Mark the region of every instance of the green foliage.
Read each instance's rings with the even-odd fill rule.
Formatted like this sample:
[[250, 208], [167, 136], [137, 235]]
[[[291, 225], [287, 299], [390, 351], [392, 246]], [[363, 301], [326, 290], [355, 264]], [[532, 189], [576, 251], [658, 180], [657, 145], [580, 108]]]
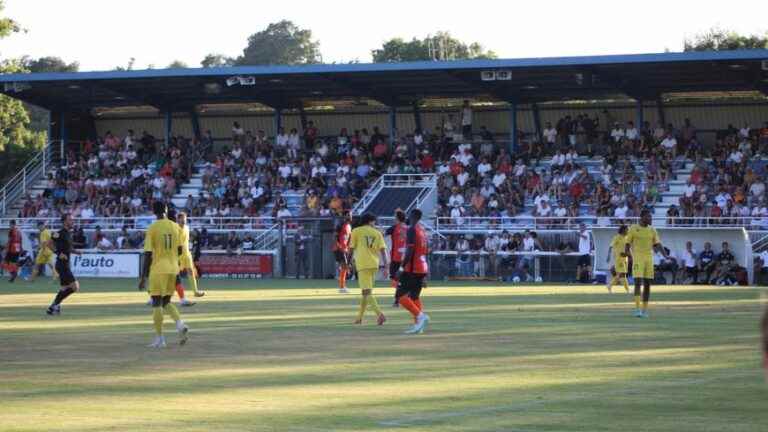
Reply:
[[201, 66], [205, 68], [224, 67], [233, 66], [236, 60], [223, 54], [211, 53], [206, 56], [201, 62]]
[[187, 68], [189, 67], [185, 62], [178, 60], [173, 60], [167, 67], [167, 69], [183, 68]]
[[247, 46], [243, 51], [243, 55], [236, 60], [236, 65], [272, 65], [277, 64], [282, 65], [313, 64], [321, 62], [321, 55], [319, 49], [319, 42], [312, 40], [312, 30], [298, 28], [292, 21], [283, 20], [279, 22], [270, 24], [265, 30], [255, 33], [249, 37]]
[[75, 72], [79, 71], [79, 63], [77, 62], [67, 63], [59, 57], [51, 56], [34, 59], [26, 56], [21, 59], [22, 66], [28, 71], [34, 73], [57, 72]]
[[373, 62], [399, 62], [433, 60], [490, 59], [498, 57], [492, 50], [485, 50], [483, 46], [476, 42], [467, 44], [451, 36], [449, 32], [439, 32], [434, 35], [429, 35], [423, 39], [415, 38], [408, 42], [400, 38], [394, 38], [387, 41], [378, 49], [372, 50]]
[[[0, 16], [0, 38], [3, 38], [15, 33], [22, 31], [22, 30], [18, 23], [13, 20], [9, 18]], [[4, 1], [0, 0], [0, 15], [4, 9]]]
[[113, 70], [118, 71], [129, 71], [133, 70], [136, 61], [135, 57], [131, 57], [128, 62], [126, 66], [118, 66]]
[[764, 49], [768, 48], [768, 32], [762, 35], [753, 34], [748, 36], [742, 35], [732, 31], [714, 27], [707, 31], [684, 41], [684, 51], [721, 51], [751, 49]]

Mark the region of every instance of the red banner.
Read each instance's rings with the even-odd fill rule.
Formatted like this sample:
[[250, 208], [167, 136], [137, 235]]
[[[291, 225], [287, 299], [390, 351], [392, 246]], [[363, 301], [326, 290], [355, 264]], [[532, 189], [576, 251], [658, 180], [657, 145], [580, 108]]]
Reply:
[[251, 254], [235, 255], [203, 254], [197, 264], [202, 277], [221, 278], [257, 278], [272, 275], [273, 255], [259, 255]]

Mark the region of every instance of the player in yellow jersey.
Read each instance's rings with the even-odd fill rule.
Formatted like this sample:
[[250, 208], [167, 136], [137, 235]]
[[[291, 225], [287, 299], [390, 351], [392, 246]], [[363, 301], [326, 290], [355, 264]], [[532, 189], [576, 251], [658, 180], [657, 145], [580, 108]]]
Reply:
[[182, 253], [180, 261], [180, 276], [186, 276], [192, 286], [195, 297], [203, 297], [206, 291], [198, 290], [198, 275], [193, 260], [192, 254], [189, 247], [190, 241], [190, 234], [189, 227], [187, 224], [187, 215], [183, 212], [179, 212], [177, 216], [177, 223], [180, 228], [180, 240], [182, 248]]
[[627, 293], [629, 293], [629, 287], [627, 278], [628, 268], [628, 257], [625, 251], [626, 245], [627, 225], [620, 225], [618, 232], [612, 239], [608, 252], [608, 261], [610, 262], [612, 257], [614, 263], [611, 269], [611, 278], [605, 286], [610, 294], [612, 291], [612, 286], [620, 282], [622, 283]]
[[171, 298], [175, 290], [176, 280], [179, 273], [179, 259], [182, 253], [178, 225], [173, 221], [166, 219], [167, 208], [164, 202], [156, 201], [153, 206], [153, 211], [157, 218], [147, 230], [144, 245], [144, 261], [141, 278], [139, 282], [139, 290], [144, 290], [147, 277], [149, 278], [149, 290], [152, 301], [154, 326], [156, 333], [155, 341], [148, 347], [155, 348], [164, 348], [166, 343], [162, 328], [164, 312], [169, 314], [175, 321], [177, 330], [180, 336], [180, 344], [184, 345], [187, 341], [189, 329], [181, 319], [179, 312], [171, 302]]
[[58, 278], [58, 274], [52, 261], [54, 255], [53, 250], [53, 244], [52, 235], [49, 229], [45, 226], [45, 222], [38, 222], [39, 236], [39, 245], [37, 254], [35, 260], [35, 265], [30, 278], [29, 281], [33, 281], [40, 273], [45, 273], [45, 266], [50, 266], [52, 272], [52, 276], [54, 280]]
[[[626, 240], [625, 253], [631, 255], [633, 263], [632, 272], [635, 279], [635, 293], [634, 291], [636, 310], [634, 316], [641, 318], [648, 318], [648, 304], [650, 297], [651, 282], [654, 278], [653, 252], [655, 248], [668, 258], [667, 251], [663, 248], [656, 229], [651, 225], [652, 221], [650, 210], [645, 209], [641, 211], [639, 224], [633, 225], [629, 228]], [[642, 294], [642, 306], [641, 303], [641, 284], [643, 285]]]
[[374, 286], [376, 272], [387, 266], [386, 245], [382, 233], [375, 227], [376, 217], [370, 213], [362, 216], [360, 226], [352, 230], [348, 247], [352, 250], [358, 277], [358, 282], [362, 292], [362, 296], [357, 318], [354, 323], [361, 324], [366, 308], [372, 309], [377, 315], [377, 324], [382, 326], [387, 319], [382, 312], [372, 291]]

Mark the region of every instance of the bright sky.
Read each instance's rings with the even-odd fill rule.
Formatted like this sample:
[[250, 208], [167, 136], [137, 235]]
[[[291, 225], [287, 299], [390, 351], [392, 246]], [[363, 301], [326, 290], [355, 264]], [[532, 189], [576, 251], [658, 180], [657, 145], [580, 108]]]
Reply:
[[768, 2], [762, 0], [698, 1], [648, 0], [633, 1], [493, 0], [477, 1], [389, 0], [384, 2], [327, 0], [298, 0], [268, 1], [239, 0], [219, 1], [185, 0], [5, 0], [5, 15], [16, 20], [29, 31], [0, 41], [0, 57], [40, 56], [58, 56], [69, 62], [78, 60], [82, 70], [108, 70], [136, 58], [136, 68], [164, 67], [177, 58], [195, 68], [206, 54], [216, 52], [232, 56], [240, 55], [249, 35], [263, 29], [271, 22], [288, 19], [301, 27], [311, 29], [315, 38], [320, 41], [324, 61], [371, 61], [370, 51], [392, 37], [412, 38], [446, 30], [465, 42], [477, 41], [504, 58], [662, 52], [666, 49], [681, 51], [684, 37], [718, 26], [744, 33], [763, 33], [767, 30]]

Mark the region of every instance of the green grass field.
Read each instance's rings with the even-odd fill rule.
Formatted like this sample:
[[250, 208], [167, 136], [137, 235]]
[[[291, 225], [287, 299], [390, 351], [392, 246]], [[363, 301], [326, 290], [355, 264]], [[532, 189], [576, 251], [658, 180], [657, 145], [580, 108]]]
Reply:
[[[171, 332], [166, 350], [145, 349], [153, 336], [146, 294], [137, 292], [134, 281], [82, 280], [83, 292], [68, 299], [61, 317], [49, 318], [42, 314], [57, 288], [48, 280], [32, 284], [0, 282], [0, 431], [364, 431], [377, 430], [442, 431], [768, 431], [768, 387], [763, 380], [758, 349], [759, 289], [728, 287], [660, 287], [655, 289], [651, 320], [631, 318], [631, 298], [623, 293], [610, 295], [599, 286], [511, 286], [434, 284], [425, 291], [424, 300], [433, 321], [426, 334], [409, 337], [401, 333], [410, 323], [406, 311], [385, 307], [390, 321], [378, 328], [370, 314], [363, 326], [352, 326], [359, 294], [337, 295], [331, 281], [202, 281], [209, 294], [197, 306], [181, 310], [193, 332], [189, 345], [180, 348]], [[378, 289], [379, 303], [389, 305], [392, 289]]]

